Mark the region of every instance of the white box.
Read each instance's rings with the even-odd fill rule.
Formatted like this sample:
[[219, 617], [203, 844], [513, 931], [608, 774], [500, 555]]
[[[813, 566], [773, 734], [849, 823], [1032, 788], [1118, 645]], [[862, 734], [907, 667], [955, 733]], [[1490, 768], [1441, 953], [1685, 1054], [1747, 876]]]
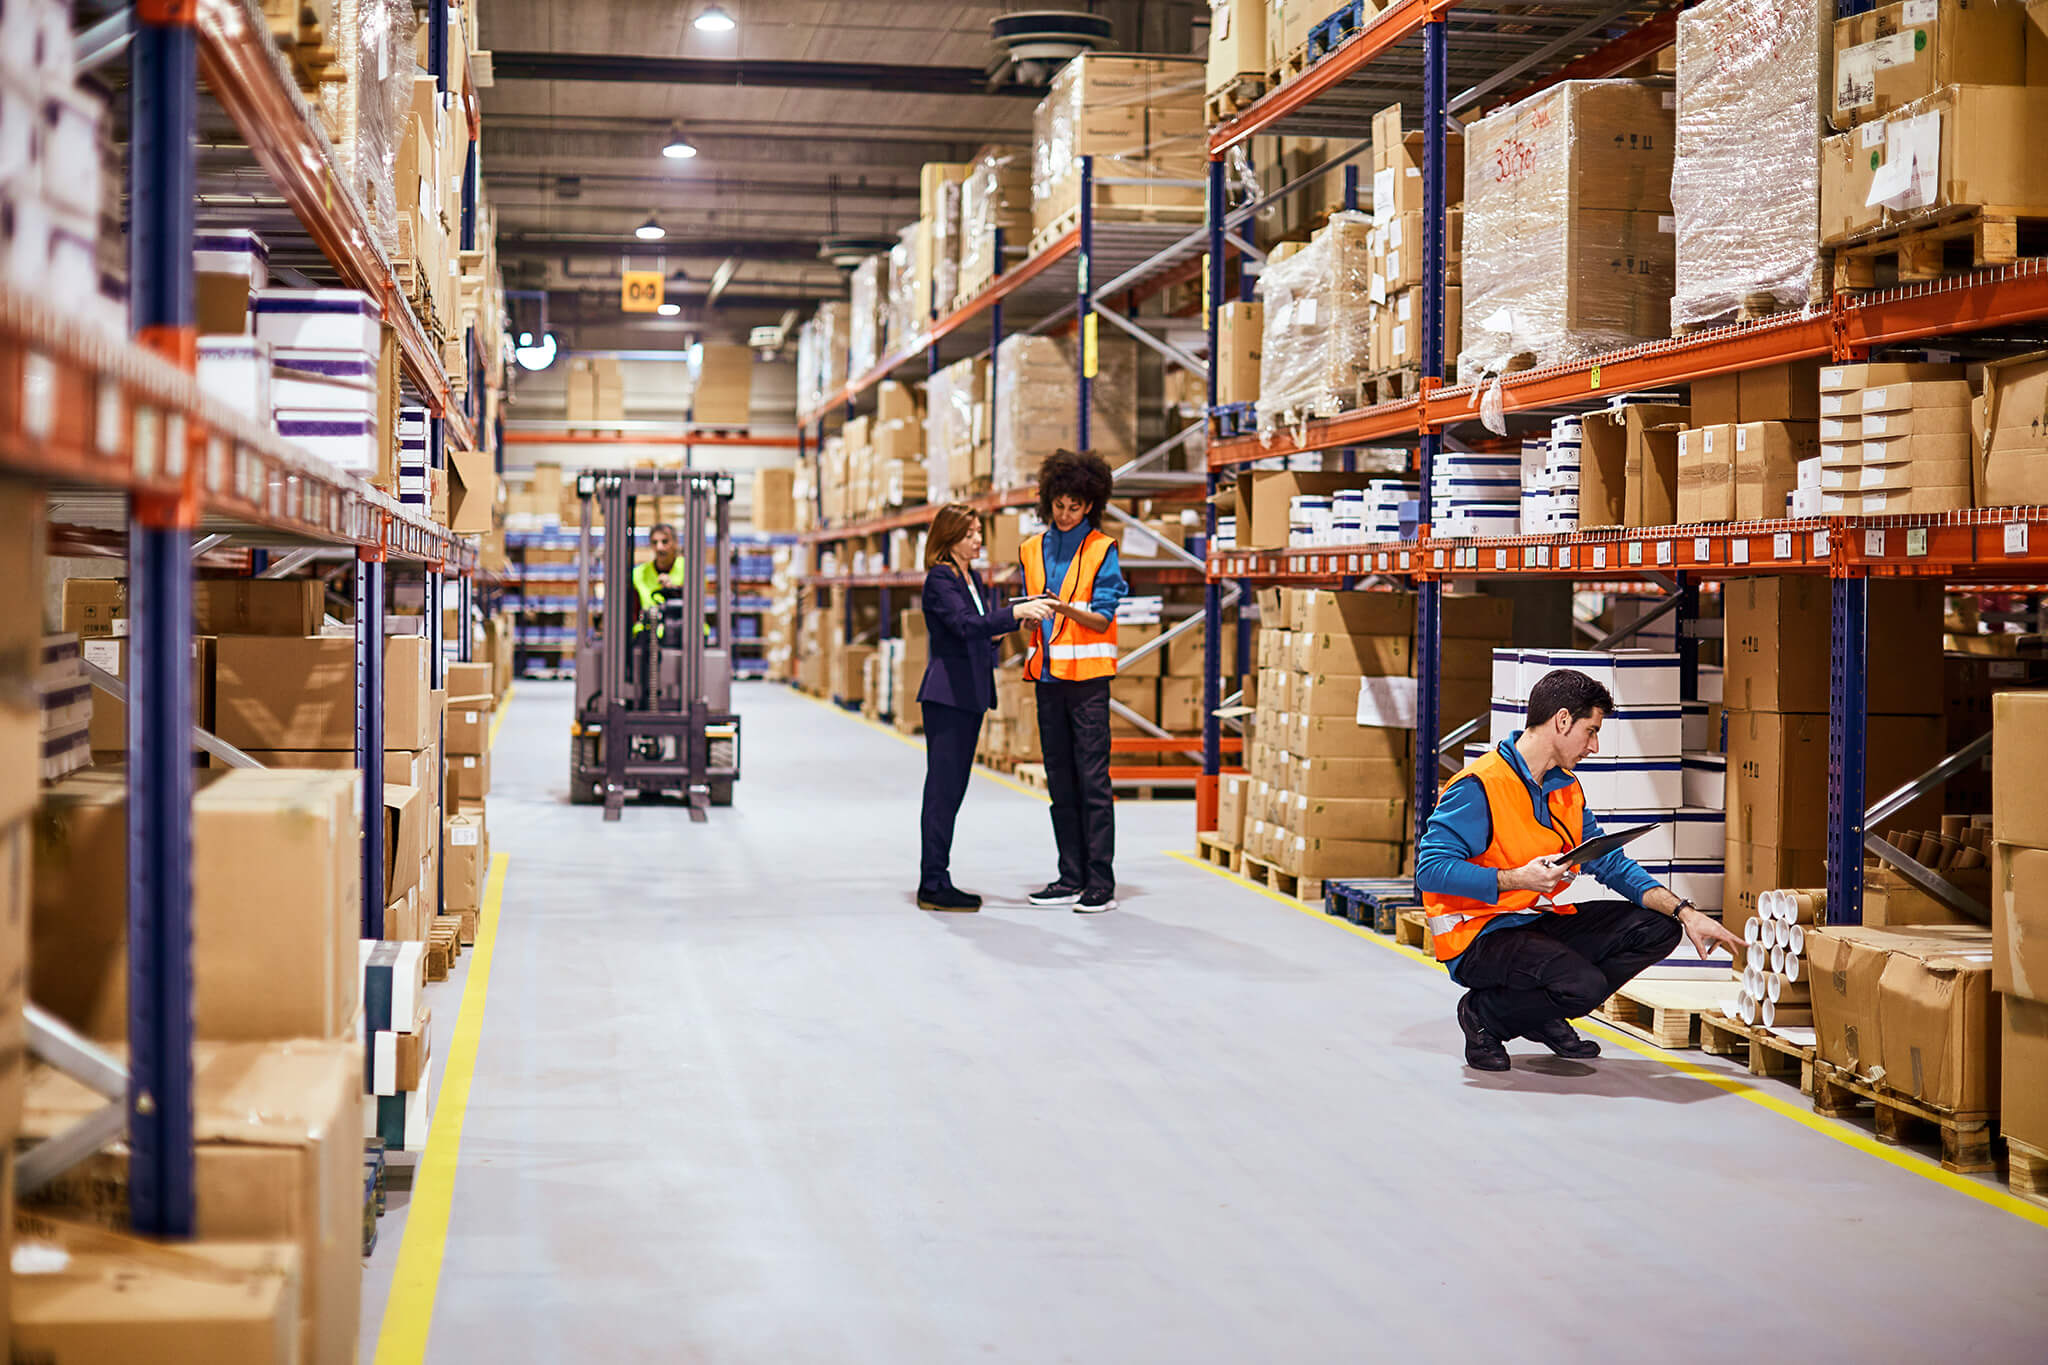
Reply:
[[1718, 866], [1725, 857], [1725, 812], [1718, 810], [1687, 807], [1674, 814], [1674, 860], [1683, 863], [1710, 863]]
[[1666, 863], [1674, 858], [1677, 810], [1671, 808], [1602, 809], [1595, 812], [1604, 832], [1610, 833], [1646, 824], [1656, 825], [1654, 829], [1627, 844], [1622, 851], [1639, 864]]
[[1522, 689], [1520, 674], [1522, 654], [1521, 650], [1496, 648], [1492, 653], [1492, 697], [1497, 701], [1516, 701], [1525, 700], [1526, 694]]
[[1710, 706], [1703, 700], [1683, 702], [1683, 752], [1707, 750], [1714, 747], [1714, 739], [1710, 732]]
[[1714, 703], [1724, 701], [1724, 687], [1725, 671], [1722, 666], [1708, 665], [1701, 665], [1696, 668], [1697, 688], [1697, 699], [1702, 702]]
[[1582, 760], [1574, 771], [1585, 793], [1586, 804], [1597, 813], [1615, 809], [1676, 809], [1683, 805], [1683, 767], [1680, 758], [1613, 758], [1597, 756]]
[[265, 289], [268, 284], [267, 245], [256, 232], [246, 229], [206, 229], [195, 233], [194, 271], [212, 274], [231, 274], [246, 277], [252, 290]]
[[279, 410], [339, 413], [374, 418], [377, 394], [377, 367], [374, 359], [358, 353], [276, 348], [273, 352], [273, 404]]
[[44, 196], [52, 205], [82, 214], [97, 215], [100, 205], [100, 170], [99, 127], [105, 111], [99, 100], [86, 92], [66, 86], [45, 89], [40, 111], [43, 133], [42, 151], [46, 172], [42, 178]]
[[1726, 812], [1726, 756], [1719, 754], [1686, 754], [1682, 760], [1682, 803], [1685, 808]]
[[1819, 489], [1823, 464], [1822, 457], [1816, 456], [1797, 462], [1796, 469], [1797, 476], [1796, 489]]
[[[1721, 863], [1689, 863], [1681, 860], [1673, 864], [1666, 886], [1682, 899], [1690, 899], [1701, 911], [1717, 916], [1723, 908], [1725, 874]], [[1724, 971], [1728, 965], [1725, 960], [1717, 963], [1710, 960], [1704, 965], [1721, 967]], [[1682, 945], [1689, 948], [1689, 942]]]
[[379, 348], [380, 311], [375, 303], [360, 291], [345, 289], [266, 289], [253, 292], [250, 304], [254, 334], [280, 348], [350, 351], [375, 356]]
[[339, 468], [361, 474], [376, 474], [379, 465], [375, 421], [348, 415], [315, 411], [280, 410], [275, 413], [279, 435], [299, 445], [308, 453]]
[[1824, 496], [1821, 489], [1816, 488], [1797, 488], [1791, 494], [1790, 515], [1794, 518], [1808, 518], [1823, 515], [1825, 509]]
[[256, 338], [244, 336], [203, 336], [198, 339], [197, 381], [203, 392], [267, 428], [274, 421], [271, 394], [271, 347]]
[[1683, 753], [1683, 708], [1675, 704], [1668, 707], [1633, 706], [1620, 707], [1603, 721], [1599, 737], [1600, 755], [1618, 758], [1642, 757], [1655, 758], [1675, 758]]
[[0, 82], [0, 184], [19, 195], [39, 195], [45, 158], [42, 119], [35, 100], [4, 82]]
[[69, 27], [69, 4], [55, 4], [52, 0], [8, 0], [0, 9], [0, 68], [32, 89], [38, 87], [45, 76], [53, 73], [53, 62], [58, 58], [48, 50], [56, 33], [53, 21], [54, 15], [61, 15], [63, 21], [61, 58], [65, 80], [69, 80], [73, 60]]
[[83, 308], [83, 302], [98, 294], [100, 281], [97, 254], [97, 222], [94, 217], [60, 204], [51, 207], [48, 248], [43, 287], [47, 296]]
[[1489, 739], [1492, 744], [1514, 740], [1526, 724], [1526, 702], [1495, 700], [1491, 704], [1489, 720]]

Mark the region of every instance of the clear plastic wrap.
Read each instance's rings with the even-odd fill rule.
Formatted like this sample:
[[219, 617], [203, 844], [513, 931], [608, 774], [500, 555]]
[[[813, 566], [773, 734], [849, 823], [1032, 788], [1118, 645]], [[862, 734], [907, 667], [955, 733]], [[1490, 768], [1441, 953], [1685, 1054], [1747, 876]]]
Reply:
[[1519, 368], [1582, 359], [1631, 343], [1669, 336], [1675, 248], [1670, 186], [1675, 123], [1672, 94], [1635, 81], [1563, 82], [1473, 124], [1468, 130], [1464, 219], [1461, 381]]
[[1823, 47], [1833, 41], [1830, 0], [1709, 0], [1680, 15], [1677, 31], [1677, 128], [1671, 195], [1676, 223], [1676, 275], [1670, 322], [1681, 326], [1723, 321], [1739, 310], [1756, 313], [1803, 308], [1814, 297], [1819, 264], [1819, 145], [1825, 111], [1822, 100]]
[[412, 98], [417, 21], [411, 0], [342, 0], [341, 6], [353, 11], [355, 35], [355, 124], [349, 164], [354, 190], [363, 202], [379, 244], [389, 259], [399, 255], [400, 241], [395, 189], [399, 148]]
[[917, 267], [917, 239], [921, 225], [914, 223], [900, 230], [897, 244], [888, 255], [887, 327], [883, 347], [885, 354], [892, 354], [909, 346], [925, 329], [927, 323], [920, 296], [921, 275]]
[[813, 316], [799, 326], [796, 353], [797, 383], [797, 410], [805, 413], [822, 403], [823, 392], [821, 350], [823, 330], [817, 317]]
[[1257, 415], [1260, 433], [1268, 438], [1288, 428], [1297, 433], [1308, 419], [1333, 415], [1356, 404], [1358, 382], [1368, 373], [1371, 345], [1372, 222], [1366, 213], [1338, 212], [1303, 250], [1277, 263], [1269, 261], [1258, 283], [1264, 306]]
[[[1018, 334], [1005, 339], [998, 347], [993, 405], [993, 482], [998, 489], [1033, 483], [1043, 458], [1058, 449], [1076, 446], [1078, 406], [1078, 340], [1073, 337], [1050, 337]], [[1090, 386], [1090, 448], [1115, 467], [1136, 455], [1138, 368], [1137, 343], [1127, 338], [1103, 335], [1098, 338], [1096, 375]]]
[[930, 306], [937, 315], [950, 312], [959, 287], [962, 232], [963, 181], [949, 178], [941, 183], [937, 212], [931, 225], [931, 260], [926, 264], [929, 274]]
[[987, 362], [984, 356], [969, 356], [931, 375], [926, 387], [926, 459], [928, 499], [936, 504], [972, 495], [977, 474], [975, 457], [984, 421]]
[[1048, 94], [1035, 111], [1031, 190], [1034, 231], [1041, 233], [1059, 224], [1079, 206], [1080, 158], [1092, 156], [1097, 180], [1093, 207], [1098, 216], [1112, 216], [1121, 210], [1143, 211], [1149, 219], [1166, 210], [1171, 221], [1198, 221], [1205, 203], [1207, 131], [1203, 107], [1206, 68], [1202, 59], [1093, 53], [1075, 57], [1055, 75]]
[[886, 342], [889, 256], [875, 255], [863, 259], [852, 273], [850, 284], [849, 321], [849, 366], [852, 376], [864, 375], [879, 362]]
[[941, 305], [944, 312], [957, 300], [977, 292], [1002, 268], [996, 254], [996, 229], [1002, 229], [1004, 254], [1022, 253], [1032, 234], [1031, 193], [1031, 161], [1028, 149], [991, 145], [979, 150], [961, 187], [957, 285], [955, 296]]

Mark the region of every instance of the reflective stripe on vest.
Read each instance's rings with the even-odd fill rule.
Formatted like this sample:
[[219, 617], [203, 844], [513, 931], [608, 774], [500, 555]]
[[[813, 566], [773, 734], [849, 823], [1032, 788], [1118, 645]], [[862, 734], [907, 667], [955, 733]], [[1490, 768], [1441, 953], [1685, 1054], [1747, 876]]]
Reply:
[[[1536, 859], [1561, 854], [1575, 845], [1584, 826], [1584, 794], [1576, 780], [1544, 797], [1548, 824], [1534, 816], [1529, 786], [1519, 771], [1495, 749], [1475, 760], [1447, 783], [1445, 790], [1460, 781], [1479, 780], [1485, 789], [1492, 831], [1490, 844], [1472, 863], [1499, 871], [1521, 867]], [[1428, 892], [1423, 894], [1434, 954], [1440, 962], [1457, 957], [1496, 915], [1539, 911], [1572, 914], [1575, 907], [1551, 903], [1554, 887], [1549, 892], [1513, 891], [1501, 894], [1497, 903], [1489, 904], [1464, 897]]]
[[[1024, 672], [1027, 682], [1047, 676], [1060, 681], [1079, 681], [1116, 676], [1118, 652], [1116, 622], [1112, 615], [1105, 631], [1095, 632], [1062, 615], [1046, 648], [1041, 628], [1032, 627]], [[1095, 581], [1115, 541], [1098, 530], [1091, 530], [1070, 560], [1056, 596], [1062, 601], [1082, 605], [1092, 603]], [[1021, 553], [1027, 595], [1038, 595], [1047, 592], [1043, 532], [1023, 542]]]

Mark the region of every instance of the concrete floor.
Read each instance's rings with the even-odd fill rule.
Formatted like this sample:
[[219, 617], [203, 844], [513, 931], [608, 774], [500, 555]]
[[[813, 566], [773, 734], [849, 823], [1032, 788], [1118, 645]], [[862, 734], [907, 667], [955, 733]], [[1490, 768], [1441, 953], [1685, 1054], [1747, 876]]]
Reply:
[[[1473, 1361], [2048, 1360], [2048, 1231], [1616, 1046], [1591, 1066], [1523, 1056], [1505, 1077], [1463, 1070], [1450, 983], [1442, 975], [1167, 855], [1193, 844], [1187, 803], [1119, 806], [1122, 911], [1098, 918], [1029, 909], [1020, 897], [1054, 870], [1044, 804], [989, 779], [974, 782], [961, 820], [955, 879], [1002, 901], [978, 916], [928, 916], [912, 906], [921, 751], [780, 687], [744, 686], [746, 774], [733, 807], [694, 828], [677, 809], [630, 809], [618, 825], [565, 803], [568, 686], [521, 683], [495, 750], [491, 837], [511, 861], [430, 1346], [433, 1362]], [[364, 1360], [370, 1359], [404, 1223], [397, 1198], [365, 1283]], [[437, 995], [437, 1025], [452, 1030], [460, 984]]]

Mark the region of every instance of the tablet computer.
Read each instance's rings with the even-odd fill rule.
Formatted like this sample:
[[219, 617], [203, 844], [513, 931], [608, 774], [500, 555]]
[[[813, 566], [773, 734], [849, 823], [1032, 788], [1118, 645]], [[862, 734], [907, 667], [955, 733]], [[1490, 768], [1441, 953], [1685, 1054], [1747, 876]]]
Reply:
[[1658, 827], [1657, 821], [1619, 831], [1609, 831], [1586, 841], [1558, 857], [1555, 861], [1573, 865], [1582, 865], [1596, 861]]

